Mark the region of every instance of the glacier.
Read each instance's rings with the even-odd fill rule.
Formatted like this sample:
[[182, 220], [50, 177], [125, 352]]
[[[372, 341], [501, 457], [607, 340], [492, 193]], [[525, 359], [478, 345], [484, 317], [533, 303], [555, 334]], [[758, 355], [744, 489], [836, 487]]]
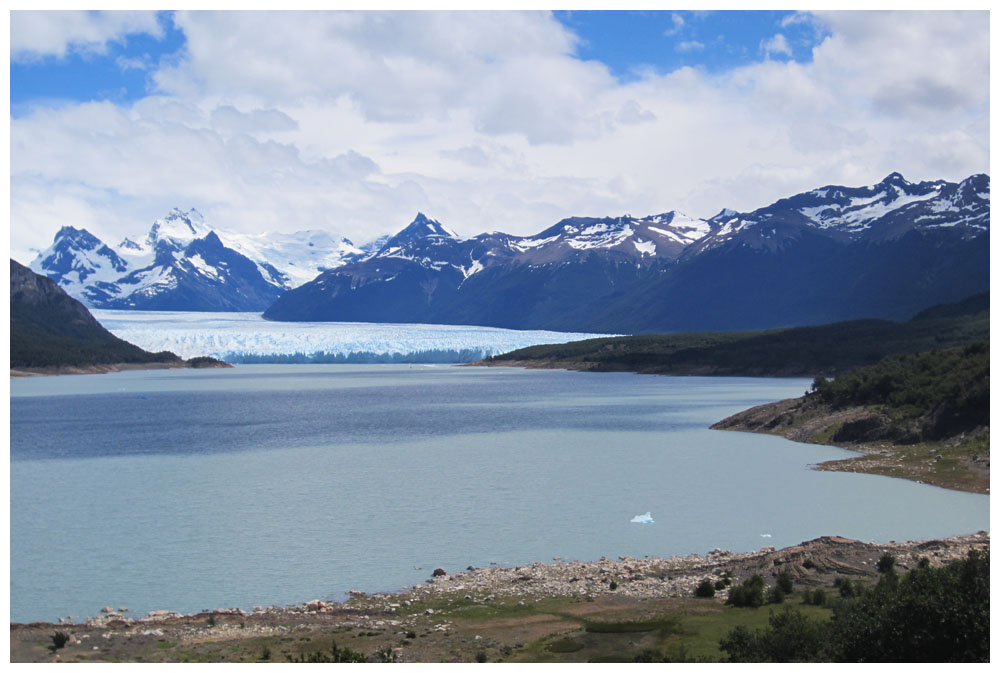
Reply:
[[534, 345], [569, 342], [608, 335], [546, 331], [527, 331], [475, 326], [331, 322], [293, 323], [266, 321], [259, 313], [110, 310], [94, 309], [92, 313], [104, 327], [120, 338], [152, 352], [169, 350], [186, 359], [206, 355], [234, 364], [279, 363], [464, 363]]

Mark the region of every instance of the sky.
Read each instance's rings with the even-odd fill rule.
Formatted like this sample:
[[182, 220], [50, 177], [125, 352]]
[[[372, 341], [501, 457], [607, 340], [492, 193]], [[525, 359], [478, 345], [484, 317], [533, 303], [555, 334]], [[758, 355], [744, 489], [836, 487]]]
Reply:
[[12, 257], [27, 264], [64, 224], [87, 229], [110, 245], [142, 235], [172, 208], [198, 208], [210, 226], [233, 232], [325, 230], [361, 243], [405, 227], [419, 210], [467, 238], [487, 230], [532, 235], [568, 216], [648, 215], [675, 210], [694, 217], [710, 217], [723, 208], [748, 211], [795, 193], [831, 184], [857, 186], [875, 183], [896, 170], [910, 180], [958, 179], [989, 171], [989, 14], [984, 11], [869, 12], [705, 11], [284, 12], [16, 11], [10, 13], [10, 244]]

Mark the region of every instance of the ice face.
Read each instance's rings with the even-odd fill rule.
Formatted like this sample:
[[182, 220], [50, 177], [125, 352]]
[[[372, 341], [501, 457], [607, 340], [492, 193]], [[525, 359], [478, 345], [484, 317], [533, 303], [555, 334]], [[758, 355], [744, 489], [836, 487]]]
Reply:
[[95, 317], [113, 334], [151, 352], [169, 350], [185, 358], [207, 355], [234, 363], [383, 363], [421, 362], [450, 363], [467, 362], [533, 345], [565, 342], [596, 337], [604, 335], [542, 331], [525, 331], [473, 326], [357, 323], [293, 323], [265, 321], [256, 313], [230, 313], [93, 310]]

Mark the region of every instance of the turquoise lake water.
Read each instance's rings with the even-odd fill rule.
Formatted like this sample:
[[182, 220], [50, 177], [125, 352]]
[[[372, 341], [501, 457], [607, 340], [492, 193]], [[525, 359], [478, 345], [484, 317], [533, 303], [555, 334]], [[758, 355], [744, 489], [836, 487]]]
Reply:
[[[96, 615], [102, 606], [128, 607], [133, 615], [164, 608], [183, 612], [343, 598], [347, 590], [391, 591], [426, 580], [432, 570], [565, 559], [703, 553], [717, 547], [738, 551], [793, 544], [827, 534], [872, 541], [919, 539], [989, 530], [989, 498], [884, 477], [813, 471], [809, 465], [851, 455], [842, 449], [793, 443], [778, 437], [708, 430], [710, 424], [755, 404], [803, 394], [807, 380], [676, 377], [420, 365], [246, 365], [227, 370], [175, 370], [11, 380], [11, 621], [24, 622]], [[649, 511], [655, 524], [632, 524], [630, 518]]]

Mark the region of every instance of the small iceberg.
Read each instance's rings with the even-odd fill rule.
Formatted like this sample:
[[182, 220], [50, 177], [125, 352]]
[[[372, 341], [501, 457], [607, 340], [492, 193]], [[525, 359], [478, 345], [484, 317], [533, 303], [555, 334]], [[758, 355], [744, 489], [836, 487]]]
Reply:
[[772, 535], [768, 533], [763, 533], [765, 534], [761, 534], [760, 537], [765, 538], [771, 538], [772, 536]]
[[631, 519], [631, 523], [639, 523], [643, 524], [654, 523], [654, 522], [649, 511], [644, 514], [635, 516]]

